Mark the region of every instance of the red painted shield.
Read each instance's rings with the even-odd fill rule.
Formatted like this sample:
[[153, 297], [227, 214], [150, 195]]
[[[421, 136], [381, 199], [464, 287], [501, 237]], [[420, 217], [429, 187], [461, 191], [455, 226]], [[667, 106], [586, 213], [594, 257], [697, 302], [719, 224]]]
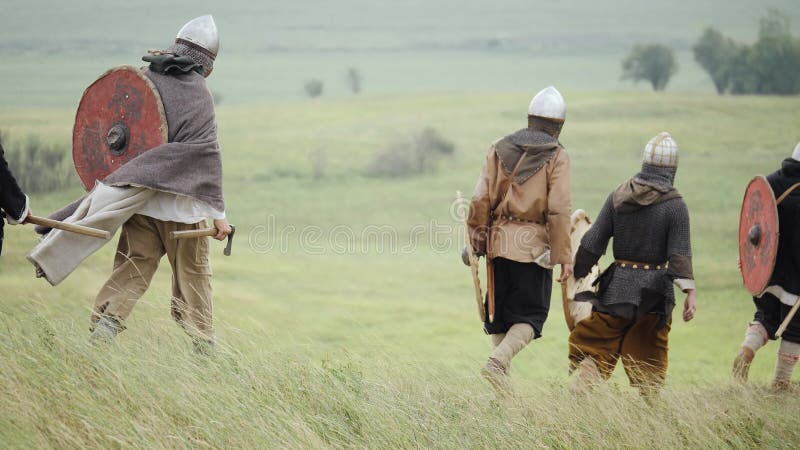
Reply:
[[745, 287], [753, 296], [758, 296], [765, 290], [772, 275], [777, 255], [779, 224], [776, 201], [772, 189], [764, 176], [757, 176], [751, 180], [745, 192], [740, 216], [739, 235], [739, 251], [741, 270]]
[[167, 123], [160, 95], [150, 80], [145, 77], [141, 70], [131, 66], [122, 66], [109, 70], [87, 88], [82, 97], [77, 111], [73, 132], [73, 157], [75, 168], [85, 188], [90, 191], [97, 180], [102, 180], [124, 164], [140, 154], [167, 142]]

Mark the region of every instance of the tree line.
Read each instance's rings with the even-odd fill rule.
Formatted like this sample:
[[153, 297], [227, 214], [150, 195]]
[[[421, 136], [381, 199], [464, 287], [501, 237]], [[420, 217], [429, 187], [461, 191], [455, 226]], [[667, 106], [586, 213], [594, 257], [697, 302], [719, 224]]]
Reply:
[[[758, 37], [754, 44], [739, 43], [712, 27], [707, 28], [692, 48], [695, 60], [710, 76], [719, 94], [743, 94], [794, 95], [800, 93], [800, 38], [795, 38], [791, 33], [789, 20], [778, 11], [770, 11], [760, 22]], [[630, 79], [634, 81], [648, 81], [656, 92], [664, 90], [670, 79], [677, 72], [678, 66], [671, 47], [660, 44], [636, 45], [622, 63], [622, 79]]]
[[791, 36], [789, 20], [776, 11], [772, 11], [769, 15], [761, 19], [757, 41], [750, 45], [739, 43], [713, 28], [708, 27], [693, 48], [694, 58], [710, 76], [719, 94], [764, 94], [791, 95], [800, 93], [800, 39]]

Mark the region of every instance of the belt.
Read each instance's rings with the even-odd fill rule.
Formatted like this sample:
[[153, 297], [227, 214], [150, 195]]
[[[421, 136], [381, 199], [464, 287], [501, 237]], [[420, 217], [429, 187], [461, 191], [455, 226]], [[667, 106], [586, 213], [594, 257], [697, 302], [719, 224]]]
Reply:
[[613, 262], [622, 268], [628, 268], [648, 270], [660, 270], [668, 268], [668, 262], [657, 264], [648, 263], [631, 261], [617, 259]]
[[544, 221], [536, 220], [532, 220], [524, 219], [508, 215], [501, 215], [499, 216], [493, 216], [493, 222], [500, 220], [505, 220], [515, 222], [529, 223], [533, 223], [543, 225], [546, 223]]

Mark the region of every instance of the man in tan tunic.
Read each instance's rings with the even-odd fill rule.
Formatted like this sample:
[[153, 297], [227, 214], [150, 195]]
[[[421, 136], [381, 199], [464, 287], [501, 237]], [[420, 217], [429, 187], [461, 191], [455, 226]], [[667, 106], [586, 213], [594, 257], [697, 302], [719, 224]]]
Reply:
[[566, 108], [563, 96], [553, 87], [548, 87], [537, 94], [530, 103], [528, 114], [528, 127], [496, 141], [490, 148], [471, 201], [468, 226], [473, 248], [477, 255], [486, 256], [489, 276], [488, 296], [494, 295], [495, 314], [492, 321], [487, 310], [484, 330], [492, 337], [493, 350], [481, 373], [496, 387], [505, 387], [512, 358], [533, 339], [540, 337], [549, 311], [552, 283], [552, 267], [558, 264], [562, 266], [560, 282], [565, 280], [572, 274], [572, 260], [570, 233], [570, 211], [571, 205], [569, 157], [558, 139], [565, 118]]

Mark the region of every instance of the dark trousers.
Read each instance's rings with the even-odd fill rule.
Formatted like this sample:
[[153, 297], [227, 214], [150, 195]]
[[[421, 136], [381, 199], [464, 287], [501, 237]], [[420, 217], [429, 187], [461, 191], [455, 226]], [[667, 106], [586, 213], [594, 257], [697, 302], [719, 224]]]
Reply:
[[529, 323], [533, 328], [535, 333], [534, 338], [541, 337], [543, 326], [548, 316], [552, 286], [552, 270], [546, 269], [535, 263], [524, 263], [502, 258], [495, 258], [492, 260], [494, 275], [495, 314], [493, 323], [488, 323], [488, 310], [486, 315], [487, 321], [484, 325], [485, 331], [490, 334], [506, 333], [510, 327], [516, 323]]
[[[762, 324], [768, 332], [770, 339], [775, 339], [775, 334], [792, 307], [783, 303], [776, 297], [769, 293], [765, 293], [761, 298], [752, 298], [757, 309], [754, 316], [754, 320]], [[788, 341], [800, 343], [800, 312], [794, 316], [787, 328], [782, 335], [782, 338]]]

